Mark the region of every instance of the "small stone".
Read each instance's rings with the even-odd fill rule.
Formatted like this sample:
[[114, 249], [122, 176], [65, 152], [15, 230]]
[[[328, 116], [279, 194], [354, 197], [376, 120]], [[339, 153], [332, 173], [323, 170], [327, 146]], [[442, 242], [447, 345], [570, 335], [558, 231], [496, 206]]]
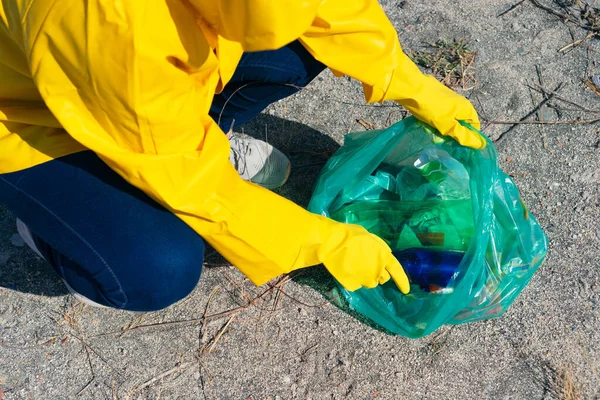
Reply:
[[335, 337], [336, 336], [338, 335], [338, 331], [337, 330], [333, 330], [332, 333]]
[[551, 120], [555, 119], [557, 115], [555, 110], [550, 108], [543, 108], [540, 113], [541, 114], [541, 118], [545, 121]]
[[6, 253], [0, 253], [0, 267], [2, 267], [6, 265], [10, 257], [10, 255]]
[[18, 233], [16, 233], [12, 235], [10, 241], [13, 246], [19, 247], [23, 247], [25, 244], [25, 243]]
[[290, 384], [291, 382], [291, 377], [286, 375], [287, 376], [283, 376], [282, 380], [284, 384]]

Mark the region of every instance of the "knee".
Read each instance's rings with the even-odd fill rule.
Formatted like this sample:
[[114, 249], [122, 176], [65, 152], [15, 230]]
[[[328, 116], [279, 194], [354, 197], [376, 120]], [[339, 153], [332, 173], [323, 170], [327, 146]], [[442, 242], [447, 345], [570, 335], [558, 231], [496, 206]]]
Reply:
[[192, 242], [176, 243], [172, 242], [165, 246], [155, 249], [136, 261], [138, 276], [130, 278], [125, 289], [127, 300], [122, 308], [127, 310], [148, 312], [163, 309], [181, 300], [190, 294], [196, 286], [201, 274], [204, 257], [205, 242], [198, 235], [198, 239]]

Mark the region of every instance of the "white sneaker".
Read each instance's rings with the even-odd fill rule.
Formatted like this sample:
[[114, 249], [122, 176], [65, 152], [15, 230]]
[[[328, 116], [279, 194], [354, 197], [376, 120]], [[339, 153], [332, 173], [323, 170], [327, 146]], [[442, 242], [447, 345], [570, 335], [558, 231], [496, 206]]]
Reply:
[[231, 135], [229, 140], [231, 146], [230, 161], [243, 179], [257, 184], [268, 189], [274, 189], [283, 186], [289, 178], [291, 168], [291, 164], [288, 158], [280, 151], [269, 144], [263, 141], [248, 137], [243, 137], [236, 135]]
[[[30, 230], [26, 224], [19, 219], [17, 219], [16, 222], [17, 230], [20, 236], [27, 245], [32, 250], [41, 258], [45, 260], [41, 253], [35, 244]], [[110, 308], [106, 306], [98, 303], [97, 303], [86, 297], [78, 293], [61, 277], [64, 283], [68, 290], [76, 299], [85, 304], [89, 305], [93, 307], [104, 308]]]

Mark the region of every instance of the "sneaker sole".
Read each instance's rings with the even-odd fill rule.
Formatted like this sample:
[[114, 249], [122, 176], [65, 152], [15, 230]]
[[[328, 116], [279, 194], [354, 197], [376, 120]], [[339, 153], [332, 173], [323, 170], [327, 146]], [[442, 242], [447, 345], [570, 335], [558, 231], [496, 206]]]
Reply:
[[289, 164], [287, 168], [286, 174], [284, 179], [283, 182], [274, 185], [260, 184], [259, 185], [267, 189], [271, 190], [276, 189], [281, 187], [286, 184], [291, 174], [291, 164]]

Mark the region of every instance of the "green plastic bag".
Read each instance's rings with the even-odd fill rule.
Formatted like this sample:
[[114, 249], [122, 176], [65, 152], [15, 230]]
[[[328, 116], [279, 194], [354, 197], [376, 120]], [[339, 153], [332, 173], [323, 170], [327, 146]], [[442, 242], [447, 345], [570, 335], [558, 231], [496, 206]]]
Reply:
[[411, 293], [403, 296], [392, 281], [372, 289], [362, 289], [352, 292], [340, 288], [350, 307], [391, 332], [413, 338], [426, 336], [444, 324], [455, 324], [482, 320], [502, 315], [529, 281], [547, 253], [547, 239], [537, 222], [520, 199], [515, 184], [498, 166], [496, 150], [490, 140], [484, 150], [475, 150], [461, 146], [452, 139], [438, 135], [435, 130], [412, 116], [384, 130], [360, 132], [347, 135], [343, 146], [333, 155], [320, 174], [308, 210], [342, 222], [358, 224], [385, 240], [393, 250], [424, 249], [457, 252], [464, 254], [455, 274], [443, 289], [425, 290], [411, 281]]

